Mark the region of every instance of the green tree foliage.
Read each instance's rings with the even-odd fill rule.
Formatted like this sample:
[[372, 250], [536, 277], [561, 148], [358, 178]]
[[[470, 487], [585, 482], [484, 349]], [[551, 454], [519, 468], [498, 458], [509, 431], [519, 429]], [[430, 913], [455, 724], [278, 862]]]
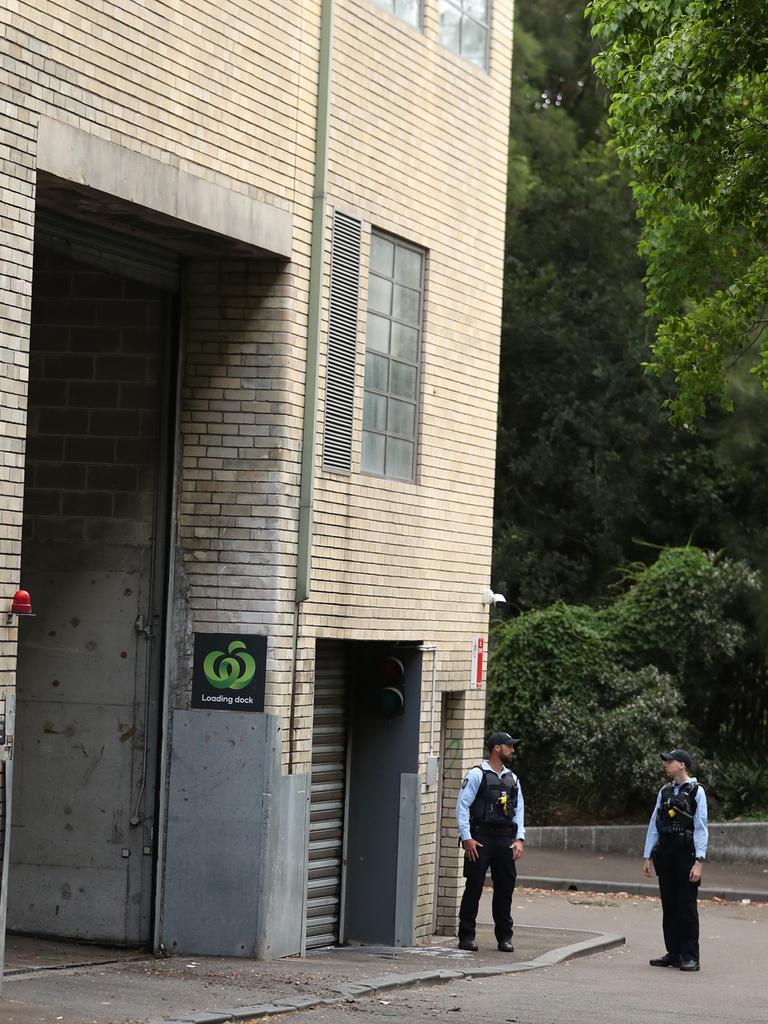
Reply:
[[[657, 548], [692, 543], [768, 568], [768, 545], [764, 510], [768, 505], [768, 435], [764, 429], [764, 397], [746, 373], [731, 381], [740, 393], [736, 416], [714, 415], [698, 432], [672, 431], [661, 407], [667, 393], [660, 380], [643, 374], [641, 364], [650, 357], [643, 282], [644, 266], [636, 251], [640, 233], [631, 192], [607, 139], [605, 99], [591, 69], [595, 48], [580, 0], [521, 0], [517, 3], [510, 155], [510, 186], [501, 367], [493, 578], [514, 611], [546, 606], [557, 599], [586, 604], [601, 600], [617, 566], [639, 558], [652, 559]], [[756, 608], [755, 619], [762, 627], [763, 614]]]
[[[492, 657], [490, 676], [501, 680], [513, 644], [515, 700], [489, 696], [489, 722], [524, 730], [523, 771], [535, 781], [532, 799], [582, 801], [582, 779], [592, 807], [613, 813], [612, 795], [603, 790], [598, 763], [633, 765], [638, 794], [659, 773], [655, 752], [675, 735], [721, 761], [725, 798], [734, 809], [749, 777], [748, 751], [768, 745], [768, 618], [763, 597], [745, 577], [737, 586], [735, 562], [768, 570], [768, 485], [764, 395], [746, 369], [731, 370], [728, 386], [739, 395], [733, 416], [714, 410], [697, 431], [672, 431], [663, 407], [668, 379], [644, 374], [654, 322], [645, 315], [644, 258], [636, 251], [642, 236], [628, 177], [608, 139], [605, 96], [591, 66], [597, 48], [579, 0], [518, 0], [516, 26], [496, 499], [494, 586], [506, 592], [512, 614], [525, 612], [519, 624], [505, 623]], [[652, 562], [660, 549], [690, 545], [723, 552], [729, 557], [700, 566], [701, 552], [662, 557], [648, 580], [638, 559]], [[607, 600], [619, 566], [629, 563], [625, 583], [643, 579], [642, 587], [629, 586], [621, 599]], [[706, 579], [706, 602], [687, 589], [696, 570]], [[668, 274], [693, 273], [683, 259], [669, 261]], [[607, 646], [606, 634], [625, 637]]]
[[631, 197], [617, 162], [600, 141], [606, 115], [592, 69], [594, 48], [585, 25], [581, 0], [521, 0], [516, 9], [504, 316], [503, 322], [497, 474], [495, 579], [516, 607], [540, 606], [560, 597], [585, 601], [622, 556], [627, 512], [633, 519], [637, 504], [632, 453], [643, 450], [646, 433], [643, 396], [647, 389], [637, 365], [643, 356], [642, 265], [636, 254], [637, 229]]
[[620, 156], [632, 167], [634, 194], [643, 223], [641, 250], [646, 260], [649, 309], [659, 321], [650, 369], [658, 373], [673, 371], [678, 392], [668, 401], [673, 420], [690, 425], [704, 414], [709, 395], [729, 409], [733, 407], [727, 371], [744, 357], [764, 386], [768, 386], [768, 348], [764, 334], [768, 296], [768, 26], [762, 0], [593, 0], [589, 8], [596, 36], [603, 48], [595, 64], [611, 95], [610, 120]]
[[580, 0], [521, 0], [517, 7], [510, 159], [510, 187], [500, 391], [494, 577], [515, 610], [543, 606], [560, 598], [573, 602], [591, 602], [602, 593], [616, 566], [643, 554], [633, 539], [660, 546], [695, 542], [718, 549], [723, 546], [732, 493], [742, 492], [727, 456], [718, 455], [714, 426], [704, 438], [673, 434], [660, 410], [665, 394], [660, 383], [645, 376], [640, 365], [649, 355], [644, 314], [643, 263], [636, 253], [639, 231], [630, 189], [613, 152], [605, 145], [605, 101], [592, 72], [593, 45]]
[[544, 610], [528, 612], [502, 625], [497, 632], [489, 672], [488, 729], [507, 728], [525, 738], [519, 752], [520, 768], [537, 817], [559, 803], [575, 804], [601, 815], [629, 812], [647, 801], [648, 789], [659, 776], [658, 752], [667, 747], [682, 744], [712, 757], [722, 745], [751, 741], [736, 718], [739, 704], [738, 664], [750, 637], [747, 599], [758, 587], [757, 577], [745, 564], [707, 554], [698, 548], [688, 547], [665, 550], [651, 567], [637, 565], [627, 574], [625, 589], [608, 605], [599, 609], [557, 603]]

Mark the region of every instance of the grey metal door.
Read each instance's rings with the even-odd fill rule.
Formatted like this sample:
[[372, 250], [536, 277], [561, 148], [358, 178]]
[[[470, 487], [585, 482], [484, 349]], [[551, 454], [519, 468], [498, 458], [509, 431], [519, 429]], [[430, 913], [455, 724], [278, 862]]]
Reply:
[[8, 927], [31, 933], [132, 945], [151, 941], [156, 777], [167, 500], [168, 371], [174, 300], [170, 293], [133, 275], [133, 264], [114, 266], [122, 243], [105, 232], [102, 248], [84, 246], [73, 256], [42, 233], [36, 247], [33, 284], [29, 422], [27, 442], [22, 582], [31, 594], [36, 618], [20, 622], [17, 679], [17, 723], [14, 813], [8, 912]]
[[316, 659], [312, 757], [306, 939], [307, 948], [335, 944], [339, 939], [340, 933], [347, 748], [346, 736], [347, 726], [345, 666], [342, 644], [318, 641]]
[[0, 988], [1, 990], [4, 967], [5, 929], [6, 920], [10, 834], [11, 803], [15, 708], [15, 694], [7, 694], [0, 698]]

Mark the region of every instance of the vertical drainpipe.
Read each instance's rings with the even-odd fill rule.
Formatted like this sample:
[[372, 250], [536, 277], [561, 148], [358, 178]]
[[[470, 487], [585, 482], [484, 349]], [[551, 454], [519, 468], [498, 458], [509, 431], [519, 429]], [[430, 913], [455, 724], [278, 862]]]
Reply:
[[334, 11], [334, 0], [321, 0], [316, 121], [316, 137], [309, 277], [309, 291], [302, 452], [300, 479], [300, 493], [291, 690], [289, 744], [289, 774], [292, 769], [300, 605], [309, 597], [311, 586], [311, 552], [313, 525], [314, 470], [317, 424], [318, 369], [321, 334], [327, 207], [328, 151]]

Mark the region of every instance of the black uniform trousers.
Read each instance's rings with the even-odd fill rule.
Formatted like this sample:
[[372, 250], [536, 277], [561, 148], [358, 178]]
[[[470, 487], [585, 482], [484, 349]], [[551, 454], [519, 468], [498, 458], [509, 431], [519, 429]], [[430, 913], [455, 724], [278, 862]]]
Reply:
[[475, 939], [477, 913], [487, 871], [490, 866], [493, 888], [492, 911], [497, 942], [509, 941], [513, 933], [513, 922], [511, 914], [511, 902], [516, 880], [516, 869], [512, 847], [515, 838], [511, 835], [491, 834], [473, 832], [473, 838], [483, 845], [477, 850], [478, 860], [470, 861], [465, 854], [464, 867], [465, 889], [460, 906], [458, 940]]
[[660, 836], [659, 842], [652, 855], [655, 870], [657, 874], [663, 914], [663, 932], [667, 952], [687, 960], [699, 961], [699, 923], [697, 903], [699, 884], [690, 882], [689, 874], [695, 860], [695, 853], [691, 842], [684, 839]]

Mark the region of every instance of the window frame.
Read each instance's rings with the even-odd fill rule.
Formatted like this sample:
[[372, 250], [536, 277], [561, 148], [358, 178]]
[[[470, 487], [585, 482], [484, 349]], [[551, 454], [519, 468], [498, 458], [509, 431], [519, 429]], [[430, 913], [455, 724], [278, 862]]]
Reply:
[[[442, 49], [468, 64], [482, 73], [490, 74], [490, 63], [491, 37], [493, 17], [493, 0], [487, 0], [487, 20], [485, 24], [465, 12], [463, 6], [463, 0], [438, 0], [437, 40]], [[453, 50], [442, 42], [440, 35], [440, 18], [441, 8], [445, 5], [457, 11], [461, 18], [467, 18], [485, 29], [485, 44], [482, 64], [477, 64], [462, 53]]]
[[[417, 20], [414, 24], [407, 20], [401, 15], [397, 13], [396, 8], [398, 0], [369, 0], [372, 6], [396, 19], [409, 28], [423, 34], [424, 30], [424, 9], [426, 0], [417, 0], [418, 8]], [[391, 3], [391, 9], [386, 5]]]
[[[363, 379], [363, 398], [361, 412], [360, 472], [366, 476], [407, 484], [417, 482], [422, 405], [422, 375], [424, 324], [428, 249], [385, 230], [372, 226], [369, 237], [368, 267], [365, 318], [365, 333]], [[371, 279], [373, 275], [394, 285], [396, 281], [394, 264], [397, 247], [417, 253], [421, 258], [418, 293], [419, 297], [419, 309], [416, 323], [409, 323], [395, 317], [392, 312], [386, 315], [370, 307]], [[387, 399], [387, 419], [389, 412], [389, 400], [410, 401], [390, 392], [392, 361], [415, 367], [414, 429], [412, 437], [389, 432], [387, 423], [384, 430], [376, 430], [365, 426], [366, 399], [368, 394], [379, 395], [385, 394]], [[369, 346], [369, 319], [371, 315], [386, 317], [389, 323], [389, 350], [386, 357], [390, 366], [386, 393], [367, 388], [365, 379], [369, 354], [382, 355], [379, 351]], [[412, 472], [408, 477], [387, 473], [387, 443], [390, 437], [396, 440], [404, 440], [413, 444]], [[417, 333], [416, 361], [412, 363], [391, 356], [391, 343], [392, 327], [395, 323], [415, 329]], [[363, 462], [363, 445], [365, 432], [385, 437], [384, 460], [384, 472], [364, 468]], [[372, 253], [375, 236], [394, 244], [392, 277], [385, 277], [372, 269]]]

